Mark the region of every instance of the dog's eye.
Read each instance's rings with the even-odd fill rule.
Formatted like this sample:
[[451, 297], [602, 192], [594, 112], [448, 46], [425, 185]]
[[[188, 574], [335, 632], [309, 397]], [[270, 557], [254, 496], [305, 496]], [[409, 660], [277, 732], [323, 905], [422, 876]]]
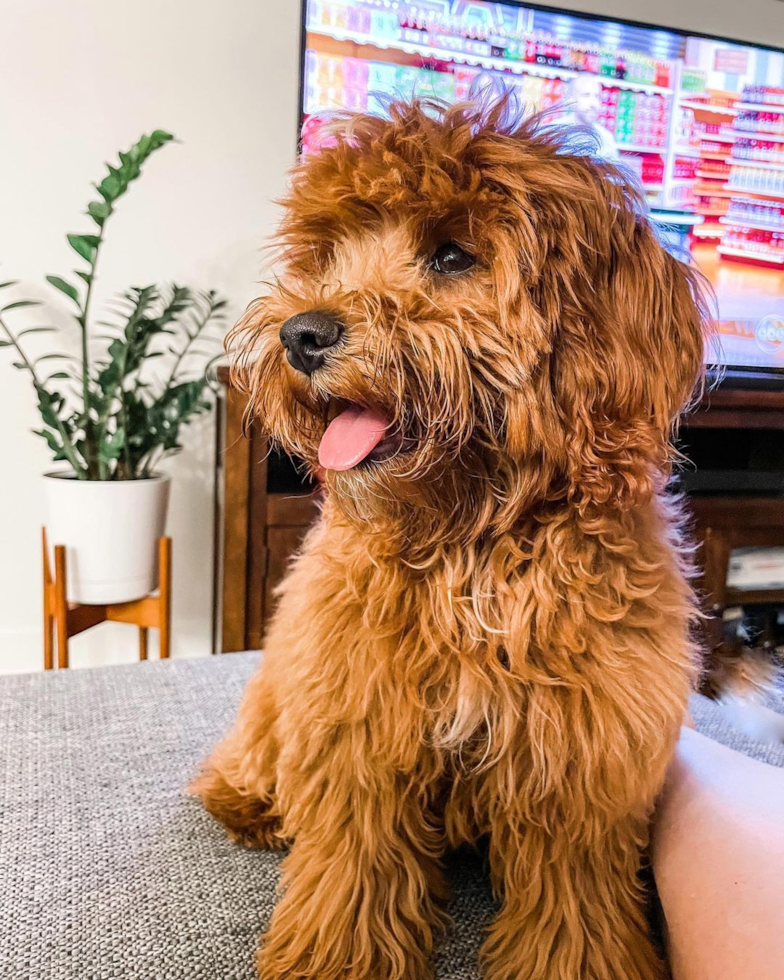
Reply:
[[476, 259], [454, 242], [448, 242], [439, 246], [433, 254], [430, 260], [430, 267], [438, 273], [450, 275], [464, 273], [474, 266]]

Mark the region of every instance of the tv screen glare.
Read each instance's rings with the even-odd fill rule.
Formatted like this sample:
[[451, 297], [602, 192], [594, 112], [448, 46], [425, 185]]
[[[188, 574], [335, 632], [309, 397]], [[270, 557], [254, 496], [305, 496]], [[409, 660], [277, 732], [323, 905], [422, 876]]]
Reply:
[[666, 240], [685, 247], [715, 289], [719, 314], [719, 343], [710, 358], [741, 371], [784, 372], [784, 51], [711, 37], [528, 5], [469, 0], [304, 0], [305, 51], [302, 80], [303, 152], [314, 145], [322, 111], [339, 108], [383, 113], [386, 97], [434, 96], [450, 102], [467, 98], [480, 73], [499, 77], [530, 111], [551, 110], [551, 118], [590, 127], [596, 136], [597, 152], [634, 170]]

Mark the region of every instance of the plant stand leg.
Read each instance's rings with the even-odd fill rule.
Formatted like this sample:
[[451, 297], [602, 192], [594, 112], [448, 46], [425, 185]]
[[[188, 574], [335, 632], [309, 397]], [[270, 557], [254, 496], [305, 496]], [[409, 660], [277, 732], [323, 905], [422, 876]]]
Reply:
[[171, 596], [172, 574], [171, 549], [171, 537], [162, 537], [159, 542], [159, 624], [160, 646], [160, 659], [167, 659], [170, 655], [171, 629]]
[[140, 661], [146, 661], [148, 658], [148, 628], [143, 626], [139, 628], [139, 657]]
[[51, 572], [46, 531], [42, 528], [43, 587], [44, 669], [51, 670], [54, 666], [54, 633], [56, 637], [58, 668], [69, 667], [69, 638], [106, 621], [129, 623], [139, 628], [139, 660], [146, 661], [149, 654], [149, 628], [158, 628], [160, 636], [160, 658], [166, 659], [170, 657], [171, 641], [172, 543], [169, 537], [159, 538], [159, 587], [157, 595], [153, 594], [131, 601], [103, 604], [67, 603], [67, 565], [66, 548], [62, 545], [54, 545], [54, 576]]
[[42, 528], [42, 556], [43, 578], [43, 629], [44, 651], [44, 670], [52, 670], [54, 666], [54, 637], [53, 633], [54, 627], [51, 611], [51, 606], [53, 586], [47, 548], [46, 528]]
[[58, 668], [68, 668], [69, 664], [68, 633], [68, 610], [66, 594], [66, 554], [65, 547], [57, 544], [55, 548], [54, 610], [57, 634], [58, 662]]
[[54, 665], [54, 626], [52, 617], [48, 613], [48, 597], [44, 602], [44, 669], [48, 671], [53, 669]]

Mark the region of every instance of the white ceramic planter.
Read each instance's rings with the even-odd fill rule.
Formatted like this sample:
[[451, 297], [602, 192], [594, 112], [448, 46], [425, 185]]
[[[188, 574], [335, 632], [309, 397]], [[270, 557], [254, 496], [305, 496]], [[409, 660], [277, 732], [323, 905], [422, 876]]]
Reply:
[[68, 580], [67, 585], [67, 600], [91, 604], [122, 602], [141, 598], [158, 586], [157, 553], [158, 539], [164, 534], [171, 481], [165, 476], [129, 481], [83, 481], [57, 473], [44, 476], [48, 515], [46, 524], [49, 549], [59, 543], [66, 547]]

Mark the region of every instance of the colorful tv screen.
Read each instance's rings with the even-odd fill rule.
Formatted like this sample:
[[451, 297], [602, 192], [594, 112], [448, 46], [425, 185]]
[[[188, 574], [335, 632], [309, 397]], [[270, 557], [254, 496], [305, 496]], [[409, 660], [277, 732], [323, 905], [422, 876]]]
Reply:
[[713, 284], [718, 304], [720, 337], [711, 358], [733, 368], [784, 371], [784, 51], [680, 32], [511, 3], [464, 0], [305, 0], [305, 54], [302, 84], [303, 148], [306, 153], [319, 124], [318, 113], [335, 107], [383, 113], [387, 97], [433, 96], [450, 101], [468, 98], [479, 74], [494, 76], [515, 89], [527, 111], [551, 110], [552, 117], [593, 129], [598, 154], [622, 162], [639, 180], [666, 241], [689, 250], [693, 260]]

